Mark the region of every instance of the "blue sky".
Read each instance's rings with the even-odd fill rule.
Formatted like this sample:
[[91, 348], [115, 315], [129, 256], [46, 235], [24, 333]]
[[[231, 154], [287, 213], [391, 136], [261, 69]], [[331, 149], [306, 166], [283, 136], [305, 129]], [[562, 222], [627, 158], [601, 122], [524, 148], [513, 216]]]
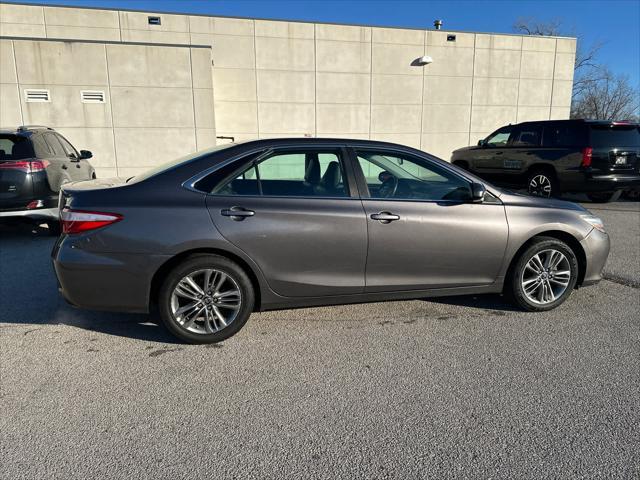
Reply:
[[560, 20], [565, 34], [572, 36], [578, 36], [586, 46], [599, 42], [603, 44], [600, 54], [601, 62], [607, 64], [615, 72], [627, 74], [635, 85], [640, 85], [640, 0], [449, 0], [397, 0], [357, 1], [321, 0], [139, 0], [80, 0], [34, 1], [24, 0], [20, 3], [37, 3], [145, 10], [265, 18], [426, 28], [431, 28], [434, 19], [441, 18], [444, 22], [444, 28], [454, 30], [510, 33], [514, 22], [520, 17], [532, 17], [541, 21]]

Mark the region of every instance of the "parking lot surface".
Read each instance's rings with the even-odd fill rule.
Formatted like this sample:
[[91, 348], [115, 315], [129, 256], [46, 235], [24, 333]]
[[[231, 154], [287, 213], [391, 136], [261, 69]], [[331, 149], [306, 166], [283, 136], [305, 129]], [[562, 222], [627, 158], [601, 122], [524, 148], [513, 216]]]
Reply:
[[604, 219], [613, 244], [603, 283], [576, 291], [562, 307], [544, 314], [515, 311], [499, 296], [462, 297], [284, 311], [254, 314], [239, 335], [212, 347], [179, 344], [148, 316], [81, 311], [67, 306], [58, 294], [48, 255], [54, 242], [42, 228], [0, 227], [0, 401], [0, 478], [80, 478], [455, 478], [640, 478], [640, 204], [619, 202], [605, 205], [584, 204]]

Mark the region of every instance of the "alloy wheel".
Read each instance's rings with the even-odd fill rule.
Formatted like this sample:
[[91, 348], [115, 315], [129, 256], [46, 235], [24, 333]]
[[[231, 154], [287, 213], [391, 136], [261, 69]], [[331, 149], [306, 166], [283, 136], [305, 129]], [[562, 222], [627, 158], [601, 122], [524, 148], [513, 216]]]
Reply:
[[521, 284], [522, 290], [529, 301], [539, 305], [546, 305], [555, 301], [564, 294], [571, 280], [571, 269], [569, 261], [563, 253], [555, 249], [545, 249], [533, 255], [526, 264], [522, 272], [521, 279]]
[[532, 177], [529, 183], [528, 188], [529, 193], [536, 196], [545, 197], [551, 197], [552, 193], [552, 184], [550, 179], [546, 175], [542, 174], [537, 174]]
[[182, 328], [196, 334], [210, 334], [215, 333], [229, 326], [237, 317], [242, 304], [242, 296], [239, 285], [229, 274], [217, 269], [202, 269], [184, 276], [175, 286], [171, 295], [171, 311], [174, 318]]

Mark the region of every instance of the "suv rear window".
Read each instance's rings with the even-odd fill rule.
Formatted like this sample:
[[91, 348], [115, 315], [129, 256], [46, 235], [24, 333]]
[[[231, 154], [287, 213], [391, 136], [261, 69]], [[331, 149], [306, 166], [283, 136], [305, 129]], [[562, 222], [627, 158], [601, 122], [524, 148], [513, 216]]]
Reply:
[[19, 160], [25, 159], [33, 157], [33, 149], [28, 138], [17, 135], [10, 135], [4, 134], [0, 136], [0, 161]]
[[590, 129], [591, 133], [591, 146], [596, 147], [614, 148], [627, 147], [640, 147], [640, 127], [633, 125], [592, 125]]

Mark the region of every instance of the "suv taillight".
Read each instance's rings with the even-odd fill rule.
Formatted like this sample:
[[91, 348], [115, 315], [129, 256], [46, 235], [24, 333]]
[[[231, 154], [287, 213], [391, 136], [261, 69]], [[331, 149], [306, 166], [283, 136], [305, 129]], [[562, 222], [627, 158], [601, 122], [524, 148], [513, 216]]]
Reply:
[[33, 173], [43, 171], [50, 165], [50, 162], [46, 160], [17, 160], [15, 161], [7, 161], [0, 163], [0, 169], [11, 170], [18, 170], [22, 171], [26, 173]]
[[68, 234], [72, 234], [84, 232], [100, 228], [117, 222], [123, 219], [122, 215], [113, 213], [77, 210], [65, 208], [60, 212], [60, 220], [63, 232]]
[[591, 167], [592, 161], [592, 155], [593, 151], [592, 147], [587, 147], [582, 150], [582, 158], [581, 167], [586, 168]]

